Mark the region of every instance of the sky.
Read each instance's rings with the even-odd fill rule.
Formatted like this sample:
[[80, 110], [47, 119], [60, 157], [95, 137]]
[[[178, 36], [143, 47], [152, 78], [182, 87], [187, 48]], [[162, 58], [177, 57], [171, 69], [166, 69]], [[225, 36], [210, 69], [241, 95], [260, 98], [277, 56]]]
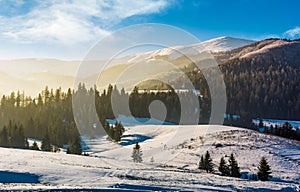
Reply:
[[202, 41], [222, 36], [228, 36], [256, 40], [261, 40], [266, 38], [275, 37], [292, 39], [300, 38], [300, 12], [299, 14], [300, 1], [296, 0], [285, 1], [283, 0], [231, 0], [226, 1], [222, 0], [112, 0], [54, 0], [50, 1], [38, 0], [0, 0], [0, 59], [33, 58], [53, 58], [67, 60], [78, 60], [83, 59], [88, 52], [98, 41], [117, 30], [129, 26], [136, 24], [149, 23], [156, 23], [165, 24], [180, 28], [190, 33], [198, 38]]

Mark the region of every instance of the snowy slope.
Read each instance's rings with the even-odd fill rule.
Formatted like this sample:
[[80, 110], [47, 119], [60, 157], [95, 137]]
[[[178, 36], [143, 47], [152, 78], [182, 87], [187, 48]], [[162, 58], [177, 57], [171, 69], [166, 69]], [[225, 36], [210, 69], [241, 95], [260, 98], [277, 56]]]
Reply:
[[254, 43], [255, 41], [243, 39], [238, 38], [226, 37], [220, 37], [210, 40], [206, 41], [201, 43], [201, 46], [205, 47], [208, 51], [209, 50], [216, 52], [227, 51], [241, 47]]
[[228, 37], [220, 37], [218, 38], [217, 38], [206, 41], [200, 43], [187, 46], [178, 46], [167, 48], [159, 49], [161, 50], [152, 51], [144, 53], [137, 54], [130, 56], [127, 57], [129, 63], [141, 61], [145, 59], [150, 59], [159, 56], [167, 56], [169, 60], [174, 60], [183, 55], [189, 56], [198, 54], [200, 52], [205, 51], [203, 50], [215, 52], [227, 51], [254, 43], [255, 41], [236, 38]]
[[[62, 152], [58, 153], [53, 153], [25, 150], [0, 148], [1, 157], [0, 162], [0, 176], [17, 173], [21, 183], [22, 179], [25, 183], [11, 184], [0, 184], [0, 189], [93, 189], [91, 188], [108, 190], [147, 191], [154, 190], [158, 191], [169, 190], [180, 190], [193, 191], [197, 190], [206, 191], [215, 191], [260, 190], [267, 189], [293, 191], [299, 190], [300, 178], [300, 143], [298, 142], [239, 128], [224, 126], [214, 126], [200, 125], [196, 126], [158, 125], [137, 125], [126, 127], [126, 131], [122, 139], [121, 145], [111, 143], [104, 137], [93, 139], [83, 138], [91, 147], [98, 146], [97, 150], [90, 149], [91, 156], [87, 157], [83, 156], [69, 155]], [[198, 170], [197, 166], [200, 156], [208, 149], [216, 165], [221, 156], [230, 155], [233, 151], [238, 161], [242, 172], [254, 173], [257, 171], [256, 167], [261, 157], [265, 156], [268, 160], [272, 169], [273, 180], [268, 182], [254, 181], [220, 176], [216, 174], [208, 174]], [[143, 163], [139, 164], [132, 163], [130, 156], [135, 142], [139, 142], [143, 152]], [[213, 145], [220, 143], [223, 147], [217, 148]], [[149, 162], [153, 156], [154, 162]], [[39, 178], [34, 180], [34, 176]]]

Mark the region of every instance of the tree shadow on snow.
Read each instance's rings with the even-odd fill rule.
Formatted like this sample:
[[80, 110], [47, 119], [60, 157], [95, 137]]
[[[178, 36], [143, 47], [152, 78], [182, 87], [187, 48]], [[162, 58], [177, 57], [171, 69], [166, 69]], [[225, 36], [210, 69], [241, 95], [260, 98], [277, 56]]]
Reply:
[[293, 184], [297, 184], [297, 182], [289, 180], [284, 180], [280, 178], [276, 178], [274, 177], [269, 180], [275, 182], [289, 183]]
[[20, 173], [4, 171], [0, 171], [0, 183], [39, 183], [39, 176], [37, 175], [32, 174], [28, 173]]
[[125, 146], [134, 144], [138, 142], [142, 142], [146, 140], [151, 139], [151, 137], [143, 135], [137, 134], [130, 134], [128, 135], [123, 135], [121, 140], [120, 145]]
[[293, 191], [297, 192], [297, 190], [293, 188], [289, 187], [285, 188], [279, 189], [278, 190], [265, 188], [248, 188], [244, 191], [255, 191], [270, 192], [293, 192]]
[[125, 183], [121, 184], [117, 184], [110, 187], [113, 188], [117, 190], [140, 191], [181, 191], [180, 189], [174, 188], [167, 188], [159, 186], [140, 185], [128, 184], [124, 184]]
[[[189, 192], [194, 190], [184, 189], [186, 188], [180, 189], [182, 188], [173, 187], [157, 186], [141, 185], [129, 184], [121, 183], [123, 184], [118, 184], [111, 186], [109, 186], [117, 191], [121, 190], [128, 191], [140, 191], [138, 192], [145, 191], [182, 191]], [[224, 189], [224, 190], [209, 188], [211, 187], [205, 188], [207, 187], [202, 187], [198, 188], [199, 191], [203, 191], [220, 192], [228, 192], [233, 190], [228, 190]]]

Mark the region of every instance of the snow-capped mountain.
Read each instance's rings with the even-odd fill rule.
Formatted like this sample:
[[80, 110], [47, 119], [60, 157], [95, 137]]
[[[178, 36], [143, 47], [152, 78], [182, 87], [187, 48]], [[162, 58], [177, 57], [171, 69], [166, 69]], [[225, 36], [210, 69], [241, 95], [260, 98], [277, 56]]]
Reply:
[[299, 59], [300, 47], [300, 41], [291, 41], [279, 39], [268, 39], [256, 43], [250, 46], [244, 48], [239, 51], [237, 55], [234, 56], [237, 58], [253, 58], [260, 57], [266, 59], [272, 57], [270, 56], [276, 57], [276, 60], [286, 60], [287, 63], [293, 62], [300, 62], [295, 60]]
[[274, 65], [283, 64], [287, 64], [293, 66], [297, 66], [300, 62], [300, 40], [288, 40], [273, 38], [264, 40], [242, 47], [232, 50], [225, 52], [219, 52], [214, 54], [214, 57], [218, 60], [220, 64], [225, 63], [233, 59], [243, 59], [252, 60], [252, 64], [255, 60], [258, 63], [270, 64]]
[[210, 50], [214, 52], [220, 52], [232, 50], [237, 48], [242, 47], [253, 43], [256, 41], [243, 39], [238, 38], [226, 37], [220, 37], [218, 38], [217, 38], [200, 43], [200, 45], [204, 47], [208, 50]]
[[134, 55], [128, 56], [128, 63], [137, 62], [141, 61], [141, 60], [154, 58], [158, 56], [167, 56], [169, 60], [174, 60], [184, 55], [188, 56], [195, 55], [205, 50], [207, 51], [218, 52], [228, 51], [254, 43], [255, 43], [255, 41], [243, 39], [228, 37], [220, 37], [218, 38], [217, 38], [206, 41], [196, 44], [194, 44], [186, 46], [178, 46], [160, 49], [159, 50], [136, 54]]

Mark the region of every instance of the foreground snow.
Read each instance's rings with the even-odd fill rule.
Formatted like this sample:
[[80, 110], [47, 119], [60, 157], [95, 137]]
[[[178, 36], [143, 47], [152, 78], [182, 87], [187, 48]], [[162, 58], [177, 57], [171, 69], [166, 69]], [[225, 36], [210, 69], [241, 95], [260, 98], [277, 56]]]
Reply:
[[[175, 190], [227, 191], [268, 189], [273, 190], [299, 191], [300, 177], [300, 143], [274, 136], [265, 135], [249, 130], [225, 126], [214, 126], [200, 125], [196, 126], [154, 125], [137, 125], [126, 127], [126, 131], [120, 145], [109, 142], [105, 137], [94, 139], [83, 138], [91, 157], [68, 155], [64, 153], [53, 153], [25, 150], [0, 148], [1, 157], [0, 162], [0, 179], [5, 175], [10, 175], [18, 173], [18, 184], [8, 180], [7, 184], [0, 184], [0, 189], [92, 189], [140, 191], [152, 190], [161, 191], [170, 189]], [[263, 155], [267, 158], [272, 169], [273, 180], [268, 182], [254, 181], [220, 176], [216, 174], [209, 174], [202, 172], [197, 169], [199, 158], [206, 150], [210, 151], [215, 164], [217, 165], [221, 157], [234, 153], [243, 172], [256, 173], [259, 160]], [[140, 142], [143, 152], [143, 164], [133, 164], [130, 157], [133, 146], [136, 142]], [[216, 149], [215, 144], [220, 144], [223, 146]], [[154, 162], [149, 162], [153, 156]]]

